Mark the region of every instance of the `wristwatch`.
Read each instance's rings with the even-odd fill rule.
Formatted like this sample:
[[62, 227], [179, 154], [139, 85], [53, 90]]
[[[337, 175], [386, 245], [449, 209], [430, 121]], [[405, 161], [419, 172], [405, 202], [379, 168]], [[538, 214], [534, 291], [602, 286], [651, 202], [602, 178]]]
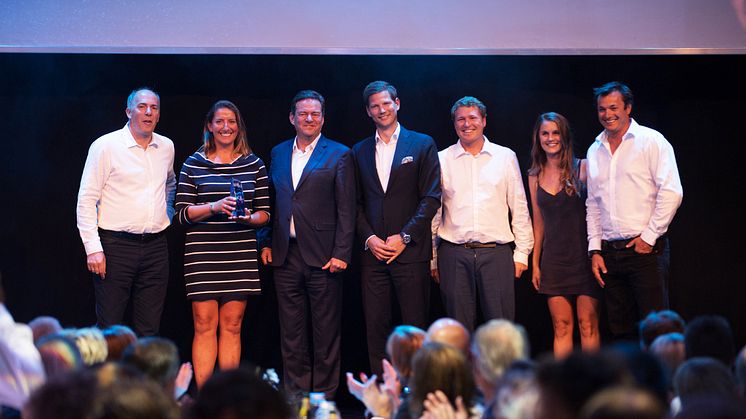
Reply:
[[404, 232], [401, 232], [400, 235], [404, 244], [409, 244], [411, 241], [411, 236], [408, 234]]
[[591, 259], [592, 259], [593, 255], [597, 254], [601, 255], [602, 253], [602, 251], [597, 249], [593, 250], [588, 251], [588, 258]]

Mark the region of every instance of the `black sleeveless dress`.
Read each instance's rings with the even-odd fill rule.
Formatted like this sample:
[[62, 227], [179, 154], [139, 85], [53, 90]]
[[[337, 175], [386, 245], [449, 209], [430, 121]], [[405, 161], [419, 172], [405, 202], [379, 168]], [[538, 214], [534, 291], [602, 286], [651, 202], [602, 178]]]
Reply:
[[537, 186], [537, 201], [544, 223], [544, 236], [540, 261], [541, 277], [539, 293], [550, 295], [587, 295], [597, 298], [601, 297], [601, 289], [591, 272], [590, 260], [587, 256], [587, 230], [586, 226], [585, 189], [581, 190], [581, 195], [568, 195], [563, 189], [555, 195], [546, 192], [541, 186]]

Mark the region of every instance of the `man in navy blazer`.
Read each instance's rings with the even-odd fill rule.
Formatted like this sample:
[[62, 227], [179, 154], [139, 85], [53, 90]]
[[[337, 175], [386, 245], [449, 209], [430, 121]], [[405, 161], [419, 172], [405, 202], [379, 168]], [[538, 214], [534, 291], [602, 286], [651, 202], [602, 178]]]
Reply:
[[385, 344], [392, 327], [392, 294], [396, 295], [399, 304], [402, 323], [426, 329], [428, 321], [430, 280], [429, 262], [432, 256], [430, 233], [430, 223], [440, 205], [441, 194], [439, 162], [436, 145], [430, 136], [405, 129], [398, 122], [397, 114], [400, 104], [396, 89], [386, 81], [371, 82], [364, 90], [363, 97], [367, 113], [376, 126], [376, 133], [353, 146], [358, 183], [357, 230], [364, 252], [361, 259], [361, 278], [369, 357], [372, 372], [381, 376], [381, 361], [385, 356]]
[[[338, 385], [340, 369], [340, 343], [342, 283], [342, 273], [350, 263], [355, 223], [355, 183], [354, 164], [349, 148], [323, 136], [321, 132], [324, 121], [325, 100], [319, 93], [309, 90], [298, 92], [291, 102], [290, 122], [296, 129], [296, 137], [273, 147], [269, 174], [273, 207], [273, 221], [270, 227], [265, 227], [259, 236], [262, 262], [274, 267], [274, 280], [278, 301], [285, 388], [289, 395], [296, 396], [303, 392], [324, 392], [328, 398], [333, 398]], [[311, 315], [309, 332], [307, 313]]]

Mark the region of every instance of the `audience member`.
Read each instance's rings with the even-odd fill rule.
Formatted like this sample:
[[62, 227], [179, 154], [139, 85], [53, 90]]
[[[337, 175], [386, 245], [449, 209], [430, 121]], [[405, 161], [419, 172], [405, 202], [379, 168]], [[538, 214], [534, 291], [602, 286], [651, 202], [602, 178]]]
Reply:
[[685, 323], [679, 314], [671, 310], [652, 311], [639, 323], [640, 345], [642, 349], [647, 350], [655, 339], [657, 337], [664, 334], [676, 332], [680, 333], [684, 333], [685, 327]]
[[482, 394], [485, 410], [490, 410], [496, 397], [495, 391], [499, 381], [505, 371], [514, 361], [529, 359], [529, 346], [525, 331], [521, 326], [504, 319], [493, 319], [479, 327], [476, 331], [471, 347], [475, 384]]
[[134, 366], [162, 388], [167, 394], [173, 397], [175, 393], [175, 381], [179, 370], [180, 362], [177, 348], [174, 343], [165, 338], [159, 337], [148, 337], [140, 339], [125, 349], [121, 360], [126, 364]]
[[261, 419], [292, 419], [294, 415], [290, 407], [285, 401], [280, 393], [249, 370], [244, 368], [234, 369], [235, 370], [222, 371], [212, 375], [203, 386], [194, 404], [185, 415], [186, 419], [244, 418]]
[[99, 329], [94, 327], [89, 328], [71, 329], [63, 329], [60, 333], [72, 339], [75, 343], [81, 355], [83, 362], [87, 366], [91, 366], [100, 363], [105, 362], [108, 355], [108, 350], [105, 338]]
[[62, 326], [56, 318], [49, 316], [38, 316], [29, 322], [28, 325], [31, 329], [33, 334], [33, 338], [35, 345], [39, 340], [39, 339], [45, 336], [60, 332], [62, 330]]
[[517, 360], [506, 369], [497, 384], [492, 410], [486, 408], [482, 419], [520, 419], [535, 418], [539, 393], [535, 381], [536, 373], [536, 364], [528, 360]]
[[606, 355], [616, 358], [617, 362], [620, 362], [623, 368], [630, 373], [635, 385], [645, 390], [650, 391], [659, 398], [660, 402], [665, 404], [668, 400], [668, 383], [666, 380], [666, 373], [663, 365], [658, 358], [648, 352], [644, 351], [634, 342], [619, 342], [605, 348]]
[[83, 359], [73, 337], [59, 333], [46, 336], [40, 339], [37, 345], [47, 378], [51, 378], [84, 367]]
[[744, 346], [738, 355], [735, 365], [736, 378], [739, 386], [741, 397], [746, 401], [746, 346]]
[[686, 409], [689, 402], [699, 397], [706, 396], [717, 396], [732, 399], [737, 398], [737, 389], [735, 379], [729, 369], [721, 362], [713, 358], [705, 357], [690, 358], [679, 367], [674, 377], [674, 388], [682, 409]]
[[106, 360], [109, 361], [117, 361], [122, 359], [122, 355], [125, 349], [126, 348], [137, 340], [137, 336], [132, 329], [124, 325], [113, 325], [101, 330], [106, 341], [108, 352]]
[[735, 355], [735, 345], [733, 335], [729, 323], [724, 317], [716, 315], [707, 315], [697, 317], [688, 324], [684, 333], [686, 354], [687, 359], [698, 357], [711, 357], [718, 360], [728, 367], [732, 366]]
[[4, 304], [4, 293], [0, 283], [0, 405], [18, 411], [34, 389], [44, 382], [45, 374], [40, 355], [33, 342], [33, 335], [31, 329], [25, 325], [16, 323]]
[[50, 377], [48, 381], [33, 393], [23, 408], [23, 418], [28, 419], [93, 419], [92, 411], [96, 394], [97, 379], [94, 373], [86, 368]]
[[415, 355], [412, 366], [412, 376], [410, 382], [411, 393], [400, 407], [395, 417], [399, 419], [410, 418], [419, 418], [426, 411], [436, 410], [441, 405], [448, 404], [462, 413], [466, 413], [470, 416], [481, 417], [481, 409], [474, 404], [475, 387], [470, 367], [466, 356], [456, 348], [447, 344], [431, 341], [424, 344]]
[[686, 358], [684, 342], [684, 336], [680, 333], [669, 333], [657, 337], [652, 343], [649, 348], [650, 353], [657, 357], [661, 361], [665, 368], [669, 394], [669, 402], [673, 395], [673, 376], [680, 365], [684, 362]]
[[461, 351], [464, 355], [468, 356], [470, 340], [470, 334], [466, 328], [458, 321], [450, 318], [441, 318], [432, 323], [427, 332], [425, 342], [438, 342], [452, 346]]
[[603, 353], [591, 353], [575, 352], [563, 360], [553, 360], [547, 361], [540, 365], [537, 372], [537, 383], [539, 387], [539, 398], [537, 418], [557, 419], [576, 418], [584, 404], [597, 392], [609, 387], [632, 383], [632, 377], [619, 361]]
[[631, 386], [617, 386], [602, 391], [593, 396], [584, 406], [581, 411], [579, 417], [581, 419], [661, 419], [666, 417], [667, 409], [665, 404], [657, 397], [647, 390]]
[[690, 401], [675, 417], [675, 419], [746, 419], [746, 403], [742, 400], [736, 400], [730, 397], [716, 396], [709, 396], [697, 397]]

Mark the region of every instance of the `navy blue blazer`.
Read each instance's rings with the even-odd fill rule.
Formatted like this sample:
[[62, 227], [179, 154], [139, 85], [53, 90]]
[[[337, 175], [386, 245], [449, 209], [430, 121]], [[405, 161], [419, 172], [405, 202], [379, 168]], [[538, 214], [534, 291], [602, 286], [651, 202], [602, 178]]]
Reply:
[[[401, 127], [396, 147], [387, 189], [384, 193], [377, 173], [375, 159], [375, 136], [371, 136], [356, 144], [353, 149], [357, 178], [357, 230], [363, 249], [365, 240], [373, 234], [384, 240], [389, 236], [403, 232], [411, 236], [411, 241], [397, 259], [401, 263], [426, 262], [432, 258], [431, 221], [440, 205], [441, 201], [440, 168], [436, 144], [430, 136]], [[370, 251], [364, 251], [361, 263], [365, 265], [380, 263]]]
[[290, 220], [292, 213], [298, 244], [306, 265], [321, 268], [333, 257], [344, 261], [349, 264], [351, 260], [351, 251], [354, 239], [355, 215], [355, 180], [354, 165], [349, 148], [322, 135], [314, 149], [295, 189], [292, 183], [291, 161], [294, 139], [284, 141], [272, 149], [269, 173], [273, 220], [271, 224], [261, 229], [258, 235], [259, 248], [270, 247], [272, 251], [272, 266], [280, 266], [284, 264], [288, 249]]

